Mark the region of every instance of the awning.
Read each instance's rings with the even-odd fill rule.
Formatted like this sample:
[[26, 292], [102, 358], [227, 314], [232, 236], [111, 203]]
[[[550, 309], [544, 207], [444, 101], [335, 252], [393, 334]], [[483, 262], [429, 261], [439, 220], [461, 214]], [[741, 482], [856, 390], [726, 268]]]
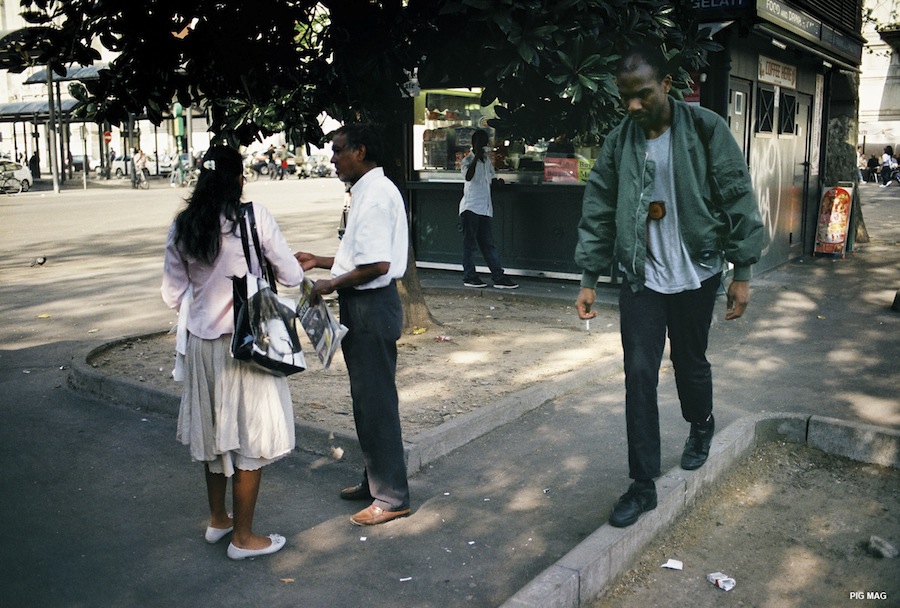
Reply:
[[[49, 119], [49, 103], [45, 100], [34, 100], [36, 101], [16, 102], [6, 103], [0, 104], [0, 122], [8, 122], [29, 121], [44, 122]], [[61, 100], [54, 105], [54, 111], [66, 114], [70, 112], [78, 102], [74, 99], [68, 98]]]
[[[108, 68], [108, 63], [103, 63], [84, 67], [77, 67], [71, 66], [66, 69], [66, 76], [61, 76], [54, 72], [53, 79], [56, 82], [95, 80], [99, 78], [99, 70]], [[24, 84], [47, 84], [47, 70], [44, 68], [37, 71], [26, 79]]]
[[764, 23], [759, 23], [752, 26], [754, 31], [768, 38], [773, 38], [780, 41], [785, 44], [793, 46], [822, 60], [849, 72], [860, 74], [861, 70], [858, 64], [853, 64], [839, 58], [832, 54], [824, 52], [811, 43], [801, 40], [797, 37], [774, 26]]

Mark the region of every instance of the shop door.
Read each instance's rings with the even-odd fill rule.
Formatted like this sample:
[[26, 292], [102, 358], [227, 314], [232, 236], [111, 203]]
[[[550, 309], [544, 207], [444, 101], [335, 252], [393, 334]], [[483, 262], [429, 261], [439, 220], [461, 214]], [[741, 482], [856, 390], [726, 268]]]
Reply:
[[751, 82], [739, 78], [731, 77], [729, 81], [728, 123], [731, 131], [746, 158], [750, 131], [750, 102]]
[[796, 147], [793, 154], [793, 177], [790, 201], [790, 258], [795, 258], [803, 255], [803, 243], [806, 236], [803, 232], [803, 221], [806, 205], [810, 204], [809, 200], [809, 182], [810, 164], [809, 160], [811, 107], [812, 96], [805, 94], [797, 93], [796, 122]]

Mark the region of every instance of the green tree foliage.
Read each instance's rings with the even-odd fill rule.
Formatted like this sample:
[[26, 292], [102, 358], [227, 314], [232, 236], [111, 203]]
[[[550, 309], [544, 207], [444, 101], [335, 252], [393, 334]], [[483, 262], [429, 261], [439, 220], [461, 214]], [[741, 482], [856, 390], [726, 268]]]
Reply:
[[71, 63], [88, 64], [99, 58], [98, 46], [119, 53], [97, 81], [73, 85], [72, 94], [81, 102], [78, 113], [92, 120], [123, 124], [129, 114], [144, 114], [158, 125], [173, 101], [208, 108], [212, 131], [234, 145], [282, 130], [293, 143], [321, 143], [324, 138], [318, 120], [323, 111], [341, 120], [365, 119], [391, 124], [401, 123], [409, 107], [402, 102], [401, 89], [415, 71], [426, 86], [483, 86], [485, 103], [496, 99], [506, 106], [498, 121], [509, 133], [531, 141], [565, 132], [601, 132], [618, 118], [617, 97], [612, 71], [618, 52], [635, 43], [665, 45], [672, 57], [676, 80], [686, 85], [686, 69], [702, 66], [707, 52], [715, 47], [693, 21], [686, 1], [671, 5], [659, 0], [327, 0], [20, 0], [30, 27], [7, 36], [0, 44], [1, 66], [17, 72], [34, 65], [48, 65], [59, 74]]
[[529, 142], [559, 134], [603, 133], [621, 117], [614, 77], [615, 64], [622, 50], [641, 43], [665, 48], [669, 57], [677, 89], [689, 86], [688, 71], [705, 65], [707, 52], [719, 48], [695, 23], [689, 1], [673, 4], [652, 0], [500, 0], [460, 0], [446, 3], [442, 12], [441, 35], [434, 40], [420, 70], [420, 78], [427, 82], [484, 86], [482, 102], [500, 101], [507, 110], [501, 109], [495, 125]]

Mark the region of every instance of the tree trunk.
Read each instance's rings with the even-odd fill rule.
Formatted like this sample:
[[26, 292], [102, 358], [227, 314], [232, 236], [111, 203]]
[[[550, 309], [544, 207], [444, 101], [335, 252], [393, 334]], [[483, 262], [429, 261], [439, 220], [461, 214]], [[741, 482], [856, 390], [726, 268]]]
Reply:
[[855, 225], [854, 239], [854, 243], [866, 243], [870, 242], [870, 238], [867, 229], [858, 197], [851, 209], [851, 225]]
[[[412, 99], [402, 99], [397, 96], [398, 110], [392, 114], [400, 119], [394, 124], [385, 125], [385, 171], [387, 176], [392, 179], [404, 195], [408, 215], [411, 216], [412, 211], [409, 203], [406, 177], [410, 170], [411, 119], [413, 115]], [[398, 287], [404, 312], [404, 331], [410, 331], [415, 328], [430, 328], [439, 324], [433, 316], [428, 308], [420, 282], [415, 261], [415, 253], [412, 241], [410, 241], [407, 266], [404, 276], [398, 283]]]
[[404, 319], [404, 331], [411, 331], [416, 328], [431, 328], [440, 324], [433, 316], [427, 305], [416, 268], [413, 249], [410, 244], [409, 251], [409, 259], [405, 275], [402, 280], [398, 282], [398, 289], [403, 307]]
[[[413, 99], [402, 96], [402, 69], [391, 62], [392, 50], [383, 47], [389, 43], [383, 32], [398, 25], [403, 7], [401, 0], [390, 0], [378, 3], [363, 3], [346, 0], [332, 0], [325, 3], [329, 8], [332, 26], [336, 32], [336, 39], [346, 39], [349, 44], [337, 47], [332, 65], [341, 76], [349, 107], [354, 108], [354, 119], [381, 123], [383, 138], [383, 168], [387, 177], [393, 181], [404, 196], [408, 216], [411, 212], [406, 184], [410, 172]], [[414, 248], [410, 242], [407, 266], [404, 276], [398, 285], [404, 312], [404, 330], [410, 330], [414, 327], [431, 327], [436, 323], [426, 304], [415, 264]], [[364, 99], [369, 103], [358, 102]]]

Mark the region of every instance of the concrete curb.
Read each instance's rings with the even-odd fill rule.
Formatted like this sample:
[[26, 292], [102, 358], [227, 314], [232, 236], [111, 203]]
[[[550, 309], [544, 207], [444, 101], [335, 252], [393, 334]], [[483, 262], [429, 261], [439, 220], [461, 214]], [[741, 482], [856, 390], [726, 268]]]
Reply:
[[73, 360], [68, 380], [69, 386], [74, 389], [103, 399], [121, 402], [156, 413], [171, 415], [178, 412], [180, 398], [176, 395], [124, 378], [108, 376], [97, 371], [87, 363], [90, 359], [108, 349], [123, 343], [138, 339], [147, 339], [164, 335], [169, 332], [156, 332], [156, 333], [124, 338], [92, 348], [84, 357], [78, 357]]
[[573, 608], [589, 604], [602, 596], [636, 560], [647, 545], [662, 532], [704, 492], [714, 485], [757, 446], [765, 442], [777, 440], [806, 444], [817, 449], [859, 461], [900, 469], [900, 432], [887, 428], [822, 417], [799, 414], [764, 414], [742, 418], [715, 435], [707, 463], [700, 469], [690, 472], [675, 467], [657, 480], [658, 507], [642, 516], [634, 526], [622, 529], [605, 524], [502, 604], [502, 608]]
[[[404, 441], [404, 445], [408, 474], [413, 474], [437, 459], [542, 405], [551, 400], [573, 391], [589, 382], [621, 372], [622, 363], [617, 360], [602, 361], [596, 365], [562, 374], [548, 381], [538, 383], [499, 399], [490, 406], [486, 406], [420, 433]], [[128, 337], [93, 348], [83, 357], [73, 361], [68, 384], [74, 389], [103, 399], [115, 401], [169, 416], [176, 415], [180, 406], [180, 397], [168, 391], [162, 391], [128, 379], [105, 375], [92, 368], [87, 361], [106, 350], [128, 341], [158, 337], [166, 332]], [[295, 427], [296, 447], [304, 451], [331, 456], [333, 447], [343, 450], [342, 461], [362, 467], [363, 462], [355, 434], [335, 430], [308, 422], [296, 422]]]

